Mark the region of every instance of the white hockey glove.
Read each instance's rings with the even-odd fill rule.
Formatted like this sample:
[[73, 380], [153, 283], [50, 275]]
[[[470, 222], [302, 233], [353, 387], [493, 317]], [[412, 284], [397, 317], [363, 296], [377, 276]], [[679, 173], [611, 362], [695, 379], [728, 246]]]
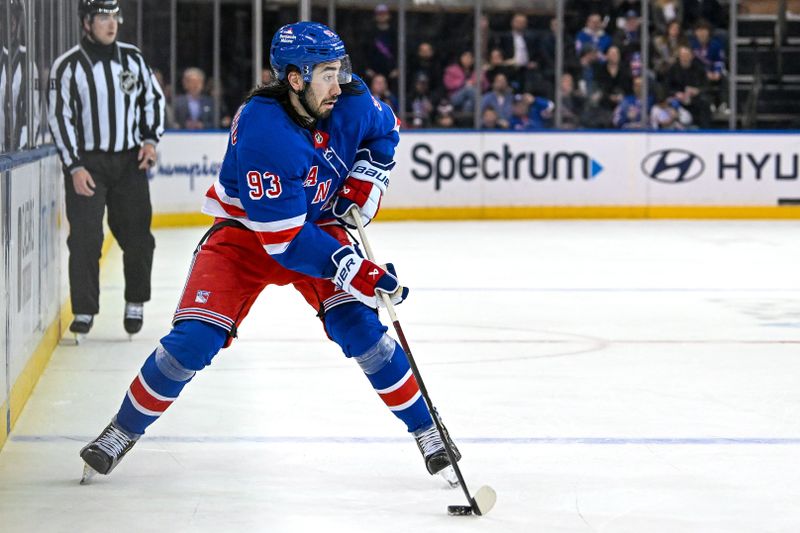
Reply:
[[350, 294], [363, 303], [372, 308], [383, 306], [382, 297], [377, 293], [382, 292], [388, 294], [393, 304], [400, 304], [408, 295], [409, 289], [399, 284], [393, 264], [387, 264], [385, 269], [368, 260], [363, 258], [353, 246], [345, 246], [333, 253], [332, 260], [337, 267], [333, 280], [336, 287]]
[[365, 158], [356, 162], [338, 192], [333, 205], [333, 214], [346, 226], [351, 228], [355, 227], [349, 219], [348, 213], [353, 206], [357, 207], [364, 226], [368, 225], [371, 220], [376, 216], [379, 209], [382, 196], [388, 189], [390, 169], [383, 169]]

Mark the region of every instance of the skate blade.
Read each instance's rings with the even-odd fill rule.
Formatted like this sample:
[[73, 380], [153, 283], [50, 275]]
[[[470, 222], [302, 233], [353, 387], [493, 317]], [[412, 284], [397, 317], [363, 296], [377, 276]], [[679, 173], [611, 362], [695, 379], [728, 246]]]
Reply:
[[85, 463], [82, 477], [80, 481], [81, 485], [87, 484], [99, 473], [91, 467]]
[[76, 334], [72, 333], [62, 337], [59, 341], [59, 346], [77, 346], [81, 344], [85, 340], [86, 336], [85, 334]]
[[447, 466], [438, 473], [448, 484], [452, 488], [457, 488], [459, 485], [459, 481], [457, 476], [452, 466]]
[[497, 497], [496, 492], [490, 486], [482, 486], [475, 494], [473, 497], [474, 507], [478, 515], [486, 515], [495, 505]]

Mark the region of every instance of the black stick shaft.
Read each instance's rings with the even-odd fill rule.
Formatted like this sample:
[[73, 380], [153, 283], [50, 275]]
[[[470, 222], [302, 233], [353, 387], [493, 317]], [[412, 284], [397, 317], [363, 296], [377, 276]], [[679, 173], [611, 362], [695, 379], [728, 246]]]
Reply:
[[[401, 326], [399, 320], [393, 320], [393, 325], [399, 339], [400, 343], [406, 354], [413, 374], [416, 380], [423, 398], [440, 435], [447, 455], [459, 481], [463, 491], [470, 505], [476, 514], [480, 515], [480, 511], [471, 495], [455, 458], [455, 455], [444, 433], [444, 429], [439, 419], [438, 413], [433, 404], [415, 361]], [[389, 298], [384, 295], [385, 301]], [[391, 301], [387, 302], [391, 305]]]
[[[424, 400], [442, 440], [444, 448], [468, 502], [476, 514], [480, 515], [481, 513], [473, 498], [470, 494], [460, 469], [455, 459], [455, 455], [445, 435], [445, 431], [423, 381], [407, 341], [395, 312], [393, 303], [387, 293], [381, 292], [380, 295], [398, 336], [400, 343], [406, 354], [414, 377], [420, 389], [421, 394]], [[357, 208], [353, 206], [350, 212], [352, 221], [356, 227], [369, 260], [375, 261], [374, 254], [367, 238], [364, 226]]]

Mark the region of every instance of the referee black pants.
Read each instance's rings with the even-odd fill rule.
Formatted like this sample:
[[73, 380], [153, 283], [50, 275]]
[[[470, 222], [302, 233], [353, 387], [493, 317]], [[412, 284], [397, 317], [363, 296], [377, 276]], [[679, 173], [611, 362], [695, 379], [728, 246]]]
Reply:
[[155, 241], [150, 231], [152, 212], [146, 171], [138, 169], [137, 150], [117, 153], [96, 152], [83, 154], [82, 162], [96, 184], [94, 196], [88, 197], [79, 195], [75, 192], [71, 175], [65, 172], [66, 207], [67, 217], [70, 225], [67, 243], [69, 250], [69, 275], [72, 310], [74, 314], [97, 314], [99, 310], [99, 264], [104, 236], [103, 231], [103, 219], [106, 206], [108, 207], [108, 226], [123, 251], [123, 261], [126, 302], [144, 302], [149, 300], [151, 295], [151, 272]]

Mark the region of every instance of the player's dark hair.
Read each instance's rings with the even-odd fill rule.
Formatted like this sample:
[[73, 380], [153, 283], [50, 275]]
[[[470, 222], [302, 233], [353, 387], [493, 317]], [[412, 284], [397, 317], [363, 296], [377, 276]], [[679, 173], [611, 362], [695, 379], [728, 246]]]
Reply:
[[[249, 102], [253, 97], [260, 96], [274, 99], [280, 103], [286, 111], [289, 116], [300, 126], [306, 128], [313, 126], [316, 121], [309, 123], [308, 119], [299, 114], [289, 100], [289, 95], [291, 88], [287, 79], [283, 80], [274, 79], [268, 83], [257, 86], [250, 91], [245, 100], [245, 103]], [[342, 94], [353, 95], [363, 94], [366, 90], [363, 83], [354, 77], [350, 83], [340, 85]], [[291, 64], [287, 69], [288, 72], [293, 70], [299, 72], [299, 70]]]

